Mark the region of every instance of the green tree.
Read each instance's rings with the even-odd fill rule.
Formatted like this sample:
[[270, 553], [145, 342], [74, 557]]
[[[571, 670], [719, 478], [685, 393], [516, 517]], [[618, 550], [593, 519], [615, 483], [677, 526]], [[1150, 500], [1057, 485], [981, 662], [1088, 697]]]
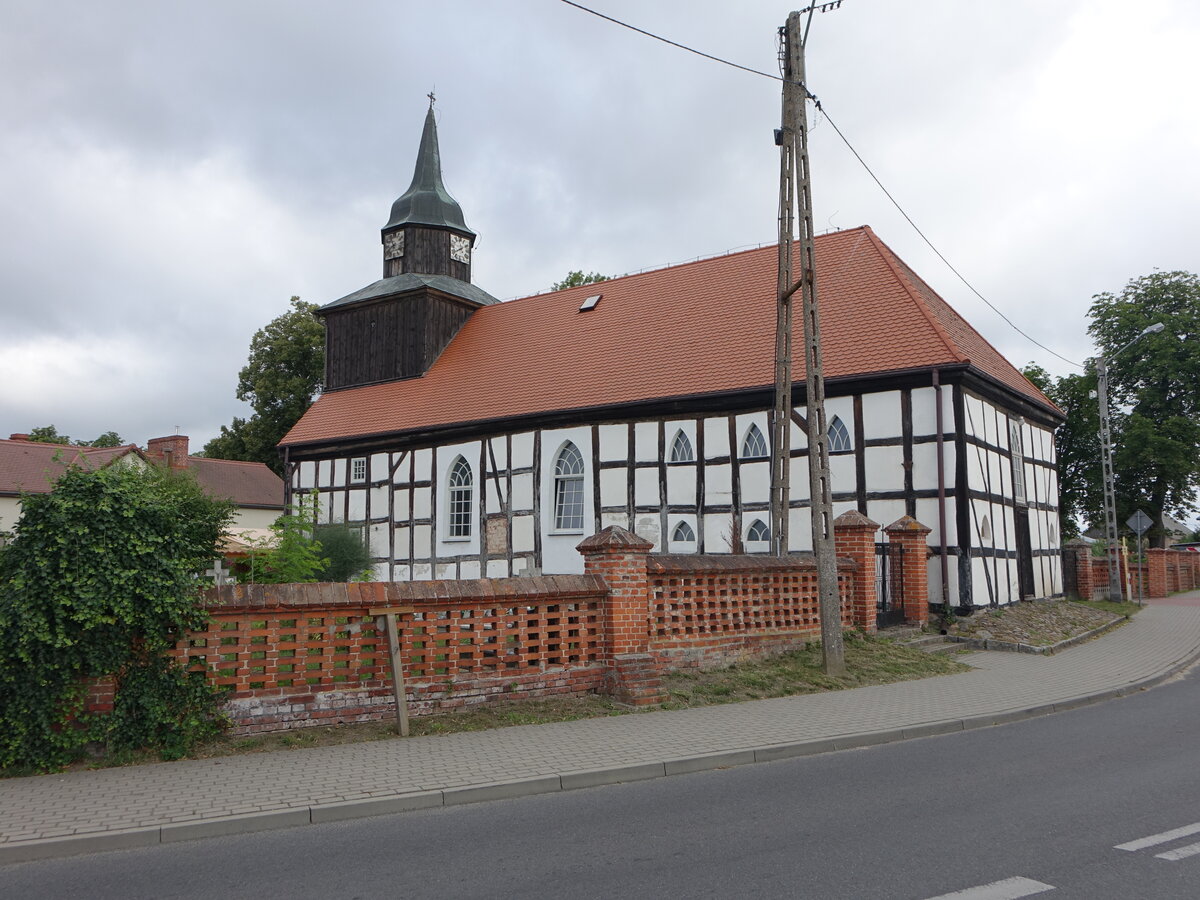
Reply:
[[595, 272], [585, 274], [582, 270], [569, 271], [563, 280], [552, 285], [551, 290], [556, 291], [574, 287], [602, 282], [608, 280], [608, 277]]
[[81, 446], [89, 446], [95, 448], [110, 448], [122, 446], [125, 443], [121, 436], [115, 431], [108, 431], [98, 437], [90, 442], [84, 442]]
[[[1158, 272], [1131, 280], [1120, 293], [1095, 294], [1090, 310], [1090, 331], [1108, 362], [1115, 449], [1114, 462], [1118, 519], [1122, 522], [1139, 507], [1156, 521], [1149, 535], [1154, 546], [1163, 546], [1163, 513], [1183, 517], [1195, 509], [1195, 494], [1200, 485], [1200, 355], [1195, 350], [1200, 331], [1200, 278], [1190, 272]], [[1164, 332], [1142, 336], [1143, 329], [1159, 321], [1165, 324]]]
[[363, 578], [364, 573], [368, 571], [371, 562], [369, 550], [362, 529], [343, 523], [317, 525], [313, 536], [321, 545], [321, 551], [327, 559], [327, 564], [318, 575], [318, 580], [325, 582], [344, 582]]
[[[0, 767], [27, 766], [43, 769], [58, 767], [78, 756], [87, 742], [100, 741], [116, 753], [144, 746], [157, 747], [166, 758], [181, 755], [192, 742], [220, 728], [215, 692], [201, 672], [188, 672], [166, 655], [186, 632], [201, 627], [207, 618], [199, 603], [200, 570], [215, 557], [217, 540], [233, 514], [232, 503], [209, 498], [190, 475], [154, 467], [110, 466], [93, 472], [71, 467], [59, 478], [52, 493], [26, 495], [14, 538], [0, 556]], [[116, 691], [113, 712], [84, 714], [82, 707], [85, 679], [112, 676]]]
[[36, 427], [30, 430], [29, 435], [30, 440], [35, 442], [68, 445], [72, 443], [68, 435], [60, 435], [54, 425]]
[[1081, 523], [1092, 523], [1101, 521], [1103, 505], [1103, 489], [1101, 480], [1098, 405], [1091, 393], [1097, 387], [1094, 368], [1083, 374], [1072, 374], [1056, 378], [1035, 363], [1030, 363], [1021, 372], [1043, 391], [1066, 415], [1066, 422], [1054, 432], [1059, 481], [1060, 533], [1064, 540], [1079, 536]]
[[222, 426], [220, 434], [205, 445], [203, 451], [205, 457], [263, 462], [282, 475], [282, 465], [276, 446], [310, 406], [321, 387], [324, 373], [324, 327], [314, 314], [317, 307], [294, 296], [290, 299], [291, 309], [277, 317], [256, 333], [251, 342], [247, 365], [240, 370], [236, 396], [240, 400], [250, 402], [253, 412], [249, 419], [234, 418], [230, 426]]

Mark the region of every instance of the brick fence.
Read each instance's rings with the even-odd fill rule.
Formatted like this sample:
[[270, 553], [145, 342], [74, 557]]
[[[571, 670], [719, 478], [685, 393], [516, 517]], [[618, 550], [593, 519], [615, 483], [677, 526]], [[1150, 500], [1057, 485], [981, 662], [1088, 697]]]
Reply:
[[[616, 526], [584, 540], [579, 546], [585, 574], [427, 582], [222, 586], [205, 593], [211, 624], [180, 643], [176, 657], [204, 670], [230, 693], [226, 708], [240, 733], [379, 719], [395, 715], [386, 636], [372, 609], [413, 607], [399, 616], [402, 661], [410, 712], [417, 715], [510, 697], [535, 697], [602, 692], [637, 706], [661, 701], [661, 674], [672, 669], [725, 664], [744, 657], [779, 652], [820, 635], [815, 561], [810, 557], [654, 555], [650, 543]], [[835, 522], [843, 625], [875, 631], [875, 523], [857, 513], [846, 513]], [[885, 529], [891, 542], [904, 545], [905, 610], [911, 622], [923, 622], [928, 612], [925, 528], [907, 517]]]
[[[1125, 594], [1127, 583], [1132, 593], [1131, 599], [1136, 599], [1140, 580], [1144, 598], [1161, 598], [1177, 592], [1193, 590], [1200, 586], [1200, 554], [1191, 551], [1164, 549], [1147, 549], [1145, 563], [1129, 562], [1122, 556], [1119, 566], [1120, 587]], [[1072, 568], [1075, 573], [1077, 596], [1082, 599], [1106, 599], [1108, 583], [1108, 557], [1092, 557], [1089, 544], [1082, 541], [1072, 541], [1063, 547], [1064, 565]]]

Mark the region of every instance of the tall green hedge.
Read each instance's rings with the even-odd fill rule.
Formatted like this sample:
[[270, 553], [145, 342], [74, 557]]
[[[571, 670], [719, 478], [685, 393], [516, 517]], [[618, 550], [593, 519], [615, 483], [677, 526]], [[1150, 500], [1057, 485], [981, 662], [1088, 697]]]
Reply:
[[[215, 557], [218, 537], [233, 514], [232, 504], [208, 498], [190, 476], [147, 467], [117, 465], [94, 472], [71, 468], [59, 479], [52, 493], [26, 496], [13, 541], [0, 552], [0, 767], [56, 768], [78, 757], [88, 742], [100, 742], [113, 752], [153, 746], [168, 759], [182, 754], [192, 742], [221, 728], [217, 695], [201, 673], [189, 673], [165, 655], [185, 632], [203, 626], [206, 617], [199, 603], [200, 573]], [[83, 712], [83, 680], [112, 675], [117, 686], [113, 713], [88, 715]]]

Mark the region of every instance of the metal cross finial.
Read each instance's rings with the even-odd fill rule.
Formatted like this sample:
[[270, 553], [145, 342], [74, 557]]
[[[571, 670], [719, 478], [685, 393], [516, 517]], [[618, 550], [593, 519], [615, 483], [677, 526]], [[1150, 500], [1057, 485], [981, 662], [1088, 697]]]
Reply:
[[432, 91], [427, 95], [430, 101], [430, 109], [432, 109], [434, 105], [435, 101], [435, 95], [433, 91]]

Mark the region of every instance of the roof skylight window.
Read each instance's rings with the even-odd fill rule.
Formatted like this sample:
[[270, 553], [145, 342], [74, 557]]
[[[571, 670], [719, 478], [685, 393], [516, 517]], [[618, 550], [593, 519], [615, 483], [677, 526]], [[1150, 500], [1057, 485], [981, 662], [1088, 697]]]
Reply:
[[579, 311], [588, 311], [594, 309], [598, 304], [602, 298], [603, 294], [598, 294], [587, 297], [579, 307]]

